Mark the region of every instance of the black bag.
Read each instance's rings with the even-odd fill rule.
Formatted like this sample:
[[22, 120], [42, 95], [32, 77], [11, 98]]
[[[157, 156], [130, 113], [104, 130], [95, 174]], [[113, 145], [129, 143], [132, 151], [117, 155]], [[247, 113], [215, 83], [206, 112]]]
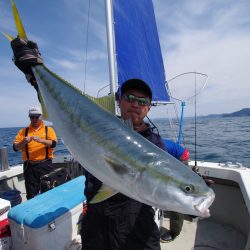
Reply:
[[40, 189], [41, 193], [45, 192], [66, 182], [70, 180], [71, 180], [71, 178], [66, 168], [58, 168], [47, 174], [42, 176], [40, 180]]

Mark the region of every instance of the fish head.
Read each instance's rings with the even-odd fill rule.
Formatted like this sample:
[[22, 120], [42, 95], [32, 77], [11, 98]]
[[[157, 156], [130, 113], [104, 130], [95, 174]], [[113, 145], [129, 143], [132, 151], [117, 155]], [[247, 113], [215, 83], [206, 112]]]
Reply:
[[183, 168], [181, 169], [169, 171], [163, 171], [161, 178], [161, 180], [158, 184], [155, 189], [154, 195], [155, 199], [157, 199], [156, 203], [160, 203], [159, 208], [170, 211], [175, 211], [184, 214], [193, 215], [201, 217], [210, 217], [210, 212], [209, 208], [212, 204], [215, 198], [215, 194], [213, 190], [209, 187], [208, 187], [203, 178], [194, 172], [188, 167], [183, 165]]
[[197, 175], [198, 179], [201, 179], [197, 181], [184, 180], [186, 181], [176, 186], [179, 190], [175, 190], [175, 188], [172, 188], [172, 193], [176, 193], [180, 196], [178, 201], [180, 205], [184, 208], [184, 214], [188, 214], [203, 217], [208, 217], [210, 216], [210, 212], [209, 208], [212, 204], [215, 198], [215, 196], [214, 191], [210, 188], [209, 188], [205, 182], [201, 177]]

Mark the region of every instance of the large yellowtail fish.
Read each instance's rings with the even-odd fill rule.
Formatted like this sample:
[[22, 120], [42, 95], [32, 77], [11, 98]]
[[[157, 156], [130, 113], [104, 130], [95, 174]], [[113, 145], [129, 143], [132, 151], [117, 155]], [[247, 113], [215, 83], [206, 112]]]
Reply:
[[[202, 178], [169, 154], [148, 141], [124, 123], [113, 114], [99, 106], [95, 102], [68, 83], [50, 71], [43, 64], [31, 67], [38, 82], [39, 89], [47, 111], [49, 119], [51, 120], [58, 134], [62, 137], [65, 144], [70, 151], [85, 168], [104, 183], [96, 195], [90, 202], [95, 203], [100, 202], [119, 192], [143, 203], [165, 210], [170, 210], [179, 212], [185, 214], [190, 214], [203, 217], [209, 216], [209, 207], [212, 203], [215, 196], [213, 190], [208, 187]], [[109, 98], [114, 98], [112, 94]]]
[[208, 208], [214, 199], [214, 193], [206, 184], [203, 179], [179, 161], [144, 138], [129, 127], [111, 113], [105, 110], [67, 83], [49, 71], [43, 66], [35, 66], [33, 69], [35, 75], [50, 119], [53, 123], [57, 132], [63, 139], [70, 151], [87, 170], [99, 179], [105, 184], [91, 202], [100, 202], [119, 192], [144, 203], [166, 210], [172, 210], [187, 214], [191, 214], [205, 217], [209, 215]]

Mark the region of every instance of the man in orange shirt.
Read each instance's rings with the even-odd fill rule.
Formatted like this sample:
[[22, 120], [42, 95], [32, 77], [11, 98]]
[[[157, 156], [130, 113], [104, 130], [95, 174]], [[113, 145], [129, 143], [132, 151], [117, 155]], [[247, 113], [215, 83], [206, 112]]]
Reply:
[[13, 143], [13, 147], [14, 151], [22, 150], [22, 158], [24, 162], [24, 175], [26, 191], [27, 195], [26, 196], [28, 200], [32, 198], [39, 193], [40, 189], [40, 178], [44, 175], [50, 173], [53, 169], [52, 165], [52, 161], [54, 149], [57, 143], [57, 139], [56, 134], [53, 128], [45, 126], [45, 125], [42, 119], [42, 110], [38, 107], [34, 107], [29, 110], [29, 117], [31, 122], [29, 127], [21, 129], [18, 133]]

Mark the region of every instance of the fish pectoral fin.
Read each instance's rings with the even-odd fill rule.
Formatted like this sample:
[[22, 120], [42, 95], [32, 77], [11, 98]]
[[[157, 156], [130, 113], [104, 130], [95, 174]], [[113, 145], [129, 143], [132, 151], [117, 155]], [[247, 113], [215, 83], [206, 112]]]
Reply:
[[115, 173], [122, 175], [126, 174], [128, 173], [128, 169], [126, 165], [113, 158], [109, 156], [105, 156], [104, 158], [105, 160]]
[[93, 204], [101, 202], [113, 196], [119, 192], [115, 190], [108, 186], [104, 184], [103, 184], [99, 190], [98, 190], [97, 194], [93, 197], [89, 203]]

